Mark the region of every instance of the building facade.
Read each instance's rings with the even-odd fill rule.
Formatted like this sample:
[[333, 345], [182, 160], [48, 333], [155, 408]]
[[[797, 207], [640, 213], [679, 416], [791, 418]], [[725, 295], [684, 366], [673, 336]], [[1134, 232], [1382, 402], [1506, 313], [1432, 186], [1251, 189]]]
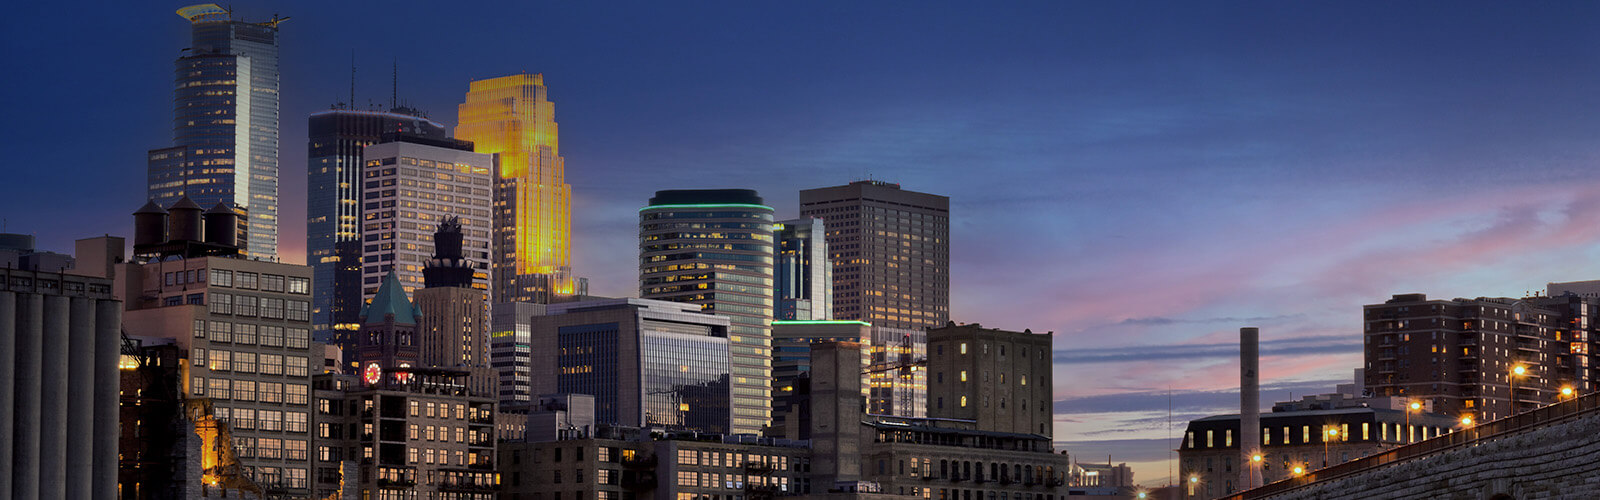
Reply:
[[974, 420], [980, 429], [1001, 432], [1036, 434], [1049, 437], [1053, 434], [1052, 384], [1052, 333], [1036, 334], [1030, 331], [1017, 332], [984, 328], [979, 324], [952, 325], [928, 330], [928, 418]]
[[176, 61], [172, 146], [148, 152], [148, 198], [166, 207], [186, 195], [206, 207], [221, 202], [242, 208], [248, 213], [248, 255], [271, 259], [277, 257], [279, 95], [278, 18], [256, 23], [233, 19], [231, 12], [212, 3], [179, 8], [178, 14], [191, 22], [192, 41], [187, 53]]
[[1427, 400], [1437, 413], [1468, 416], [1484, 421], [1506, 417], [1516, 412], [1556, 401], [1566, 387], [1579, 394], [1594, 391], [1591, 332], [1595, 300], [1574, 295], [1520, 299], [1493, 298], [1430, 300], [1423, 294], [1401, 294], [1381, 304], [1364, 305], [1365, 385], [1377, 396], [1397, 396]]
[[734, 434], [759, 434], [771, 422], [771, 324], [773, 316], [773, 263], [775, 252], [773, 238], [773, 211], [755, 191], [735, 189], [659, 191], [640, 212], [640, 297], [699, 305], [703, 312], [730, 318], [729, 339], [734, 391]]
[[498, 375], [498, 398], [502, 409], [509, 412], [523, 409], [534, 403], [534, 398], [538, 395], [532, 390], [533, 359], [533, 317], [545, 315], [545, 305], [525, 302], [495, 304], [491, 309], [490, 363]]
[[118, 492], [118, 404], [121, 304], [113, 298], [111, 280], [50, 272], [0, 269], [0, 437], [0, 489], [7, 498], [65, 498], [70, 499], [113, 498]]
[[351, 346], [350, 334], [357, 326], [362, 297], [360, 272], [364, 168], [363, 152], [367, 146], [381, 142], [385, 134], [407, 134], [432, 139], [447, 139], [445, 127], [408, 108], [396, 108], [386, 112], [337, 108], [311, 114], [308, 120], [308, 158], [306, 260], [314, 269], [313, 296], [314, 337], [319, 341]]
[[526, 301], [546, 303], [556, 297], [576, 294], [578, 290], [571, 269], [571, 188], [564, 178], [564, 160], [559, 151], [558, 129], [542, 74], [519, 74], [471, 82], [464, 104], [459, 105], [457, 137], [474, 143], [476, 152], [497, 155], [499, 168], [494, 187], [495, 196], [493, 265], [495, 280], [490, 293], [496, 303], [522, 302]]
[[502, 481], [501, 498], [516, 500], [732, 500], [736, 499], [759, 500], [810, 493], [809, 450], [802, 443], [765, 439], [734, 440], [711, 436], [649, 434], [646, 430], [602, 427], [597, 433], [558, 440], [508, 443], [501, 445]]
[[386, 275], [394, 271], [408, 294], [424, 285], [424, 268], [433, 256], [432, 234], [448, 218], [455, 218], [461, 225], [464, 257], [475, 267], [473, 287], [487, 291], [490, 272], [488, 264], [491, 241], [491, 211], [493, 203], [494, 159], [490, 155], [472, 152], [470, 144], [452, 140], [436, 140], [407, 136], [389, 136], [385, 142], [368, 146], [364, 152], [362, 281], [363, 299], [370, 299]]
[[949, 199], [943, 196], [904, 190], [899, 185], [878, 181], [858, 181], [845, 185], [800, 191], [800, 216], [821, 219], [826, 223], [826, 244], [834, 268], [833, 319], [862, 320], [880, 326], [911, 329], [943, 326], [949, 319], [949, 271], [950, 259], [949, 228]]
[[183, 385], [186, 402], [198, 411], [187, 416], [188, 421], [207, 424], [206, 436], [229, 436], [232, 448], [222, 445], [217, 452], [203, 452], [202, 461], [219, 466], [206, 479], [234, 485], [253, 485], [270, 497], [304, 497], [310, 495], [310, 376], [314, 365], [320, 367], [323, 353], [310, 339], [310, 267], [216, 256], [136, 262], [125, 265], [121, 272], [127, 300], [123, 326], [130, 335], [173, 338], [189, 367]]
[[776, 222], [775, 247], [777, 252], [775, 266], [776, 320], [832, 320], [832, 305], [833, 283], [832, 266], [826, 242], [824, 225], [821, 219], [803, 218]]
[[[1260, 415], [1262, 460], [1259, 464], [1241, 463], [1239, 415], [1221, 415], [1190, 421], [1179, 450], [1182, 498], [1207, 499], [1216, 498], [1318, 469], [1453, 432], [1459, 424], [1454, 417], [1433, 413], [1412, 412], [1408, 415], [1407, 410], [1366, 407], [1356, 400], [1347, 400], [1345, 405], [1332, 405], [1322, 408], [1270, 412]], [[1247, 484], [1240, 484], [1243, 467], [1252, 467]]]
[[729, 325], [728, 319], [701, 314], [696, 306], [645, 299], [607, 299], [546, 305], [543, 315], [530, 317], [530, 391], [534, 394], [586, 394], [594, 396], [595, 419], [599, 424], [670, 429], [725, 434], [732, 428]]
[[334, 374], [316, 376], [317, 419], [316, 486], [318, 499], [340, 491], [351, 497], [378, 500], [489, 500], [495, 498], [496, 482], [495, 404], [493, 398], [471, 392], [459, 380], [466, 372], [423, 368], [404, 373], [378, 373], [371, 377]]
[[[867, 346], [872, 341], [872, 328], [870, 324], [858, 321], [780, 321], [773, 321], [773, 423], [767, 434], [773, 437], [801, 440], [810, 439], [811, 365], [812, 345], [824, 342], [850, 342]], [[863, 349], [860, 366], [870, 366], [870, 351]], [[862, 384], [863, 396], [867, 396], [869, 384]], [[870, 376], [864, 372], [863, 378]]]

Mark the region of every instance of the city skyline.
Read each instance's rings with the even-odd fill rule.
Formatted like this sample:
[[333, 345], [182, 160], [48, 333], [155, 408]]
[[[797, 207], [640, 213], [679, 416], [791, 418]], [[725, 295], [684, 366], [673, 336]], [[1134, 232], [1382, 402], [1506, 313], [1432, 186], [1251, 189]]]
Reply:
[[[951, 319], [997, 327], [1057, 332], [1057, 380], [1084, 381], [1057, 388], [1057, 436], [1075, 456], [1143, 455], [1140, 483], [1158, 479], [1167, 451], [1162, 430], [1169, 388], [1179, 403], [1174, 424], [1229, 408], [1232, 364], [1225, 346], [1237, 326], [1262, 326], [1264, 401], [1285, 393], [1328, 392], [1360, 365], [1360, 306], [1412, 291], [1435, 297], [1520, 296], [1549, 282], [1598, 278], [1600, 184], [1584, 175], [1599, 150], [1587, 143], [1596, 124], [1595, 5], [1317, 6], [1166, 5], [1156, 8], [1030, 4], [989, 10], [822, 5], [810, 11], [780, 6], [715, 6], [698, 19], [665, 7], [583, 8], [561, 13], [572, 24], [504, 40], [509, 20], [419, 11], [425, 3], [376, 14], [356, 5], [234, 5], [248, 21], [266, 21], [275, 10], [295, 18], [283, 24], [279, 247], [287, 262], [303, 262], [305, 117], [346, 97], [351, 53], [357, 59], [357, 101], [388, 102], [389, 64], [397, 59], [399, 96], [454, 129], [453, 110], [469, 81], [524, 72], [544, 74], [561, 108], [573, 196], [574, 270], [590, 278], [594, 295], [633, 296], [637, 206], [657, 189], [756, 188], [783, 219], [795, 217], [798, 191], [873, 177], [952, 198]], [[8, 232], [37, 233], [43, 250], [69, 250], [73, 239], [101, 233], [129, 236], [128, 207], [137, 207], [144, 149], [169, 141], [171, 62], [188, 33], [167, 7], [107, 6], [80, 23], [21, 25], [44, 6], [26, 6], [5, 24], [6, 64], [48, 76], [8, 84], [7, 103], [30, 118], [5, 124], [21, 162], [0, 206]], [[451, 43], [380, 38], [383, 22], [353, 27], [348, 19], [430, 13]], [[119, 74], [115, 87], [64, 61], [83, 60], [105, 45], [58, 42], [88, 32], [116, 42], [119, 55], [95, 70]], [[41, 206], [76, 197], [57, 224], [27, 221]], [[726, 180], [713, 184], [648, 174], [673, 168]], [[491, 58], [449, 58], [452, 52], [492, 45], [504, 47]], [[625, 26], [631, 33], [583, 33], [577, 26]], [[94, 106], [72, 100], [74, 93], [104, 96]]]

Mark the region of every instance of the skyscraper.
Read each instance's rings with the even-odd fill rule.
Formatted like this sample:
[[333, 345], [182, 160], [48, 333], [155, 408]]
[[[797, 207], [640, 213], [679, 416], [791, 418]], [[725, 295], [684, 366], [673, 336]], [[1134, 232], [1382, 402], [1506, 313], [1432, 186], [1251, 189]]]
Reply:
[[801, 216], [825, 219], [827, 231], [826, 241], [833, 263], [834, 285], [833, 319], [868, 321], [874, 325], [895, 328], [928, 328], [942, 326], [949, 320], [949, 199], [944, 196], [902, 190], [899, 185], [880, 181], [856, 181], [848, 185], [802, 190], [799, 197]]
[[313, 298], [314, 336], [320, 341], [350, 346], [350, 340], [334, 334], [334, 329], [348, 333], [359, 327], [358, 315], [362, 304], [361, 265], [362, 241], [363, 152], [365, 147], [380, 142], [385, 134], [408, 134], [431, 139], [447, 139], [444, 126], [421, 116], [413, 109], [395, 108], [388, 112], [335, 109], [313, 113], [308, 120], [308, 159], [306, 261], [314, 269]]
[[827, 320], [832, 318], [833, 277], [832, 266], [825, 237], [823, 220], [810, 217], [779, 222], [776, 226], [776, 320]]
[[436, 140], [410, 136], [387, 136], [384, 142], [368, 146], [364, 152], [362, 280], [364, 298], [373, 296], [384, 276], [393, 271], [408, 293], [424, 284], [424, 267], [432, 258], [432, 233], [443, 220], [453, 217], [462, 225], [463, 253], [469, 266], [474, 268], [474, 287], [486, 289], [489, 282], [488, 262], [490, 249], [493, 171], [493, 160], [490, 155], [472, 152], [470, 143], [450, 139]]
[[574, 294], [577, 290], [571, 275], [570, 252], [571, 187], [565, 182], [563, 158], [559, 154], [557, 125], [553, 116], [553, 104], [548, 100], [542, 74], [520, 74], [471, 82], [465, 101], [459, 108], [458, 138], [473, 142], [478, 153], [498, 154], [499, 174], [495, 188], [495, 237], [492, 264], [494, 279], [491, 295], [496, 303], [528, 301], [546, 303], [554, 296]]
[[702, 311], [730, 318], [729, 340], [733, 378], [735, 434], [759, 434], [771, 420], [771, 325], [773, 314], [773, 211], [754, 190], [725, 189], [717, 190], [660, 190], [640, 212], [640, 295], [645, 298], [700, 304]]
[[166, 207], [185, 195], [207, 207], [223, 202], [246, 209], [248, 218], [247, 253], [253, 257], [277, 258], [279, 107], [278, 18], [258, 23], [233, 20], [231, 12], [212, 3], [179, 8], [178, 14], [192, 22], [192, 43], [186, 55], [176, 60], [173, 132], [173, 146], [148, 152], [148, 197]]

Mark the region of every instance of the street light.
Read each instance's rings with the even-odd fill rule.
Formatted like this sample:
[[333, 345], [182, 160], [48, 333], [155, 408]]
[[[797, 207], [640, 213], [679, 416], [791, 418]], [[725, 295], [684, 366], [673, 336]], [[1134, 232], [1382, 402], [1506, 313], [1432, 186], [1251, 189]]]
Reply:
[[1338, 437], [1339, 432], [1337, 428], [1327, 428], [1324, 437], [1324, 461], [1323, 466], [1326, 467], [1329, 465], [1329, 441]]
[[1249, 482], [1248, 487], [1253, 488], [1254, 486], [1254, 477], [1259, 469], [1264, 456], [1259, 453], [1254, 453], [1250, 458], [1252, 463], [1249, 478]]
[[1407, 407], [1407, 411], [1405, 412], [1406, 426], [1407, 443], [1414, 441], [1410, 438], [1411, 434], [1411, 427], [1409, 424], [1409, 418], [1411, 413], [1420, 411], [1423, 406], [1421, 402], [1413, 400]]
[[1560, 392], [1562, 399], [1571, 399], [1574, 395], [1574, 389], [1570, 386], [1563, 386], [1560, 390]]
[[1471, 416], [1463, 416], [1460, 421], [1463, 427], [1470, 427], [1474, 422]]
[[1304, 474], [1305, 470], [1304, 466], [1300, 465], [1296, 465], [1293, 469], [1293, 474], [1297, 476], [1303, 474]]
[[1510, 392], [1511, 412], [1512, 416], [1518, 413], [1515, 389], [1515, 382], [1517, 378], [1522, 376], [1528, 371], [1524, 365], [1518, 364], [1511, 369], [1511, 375], [1509, 378]]

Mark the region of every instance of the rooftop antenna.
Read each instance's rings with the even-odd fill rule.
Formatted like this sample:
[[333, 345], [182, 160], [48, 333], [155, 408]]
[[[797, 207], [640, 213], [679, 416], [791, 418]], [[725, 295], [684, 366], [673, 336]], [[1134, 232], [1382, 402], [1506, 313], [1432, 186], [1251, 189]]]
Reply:
[[397, 60], [395, 60], [392, 69], [392, 78], [391, 109], [395, 108], [397, 105]]
[[350, 101], [352, 109], [355, 105], [355, 89], [356, 67], [354, 51], [352, 49], [351, 58], [351, 66], [350, 89]]

